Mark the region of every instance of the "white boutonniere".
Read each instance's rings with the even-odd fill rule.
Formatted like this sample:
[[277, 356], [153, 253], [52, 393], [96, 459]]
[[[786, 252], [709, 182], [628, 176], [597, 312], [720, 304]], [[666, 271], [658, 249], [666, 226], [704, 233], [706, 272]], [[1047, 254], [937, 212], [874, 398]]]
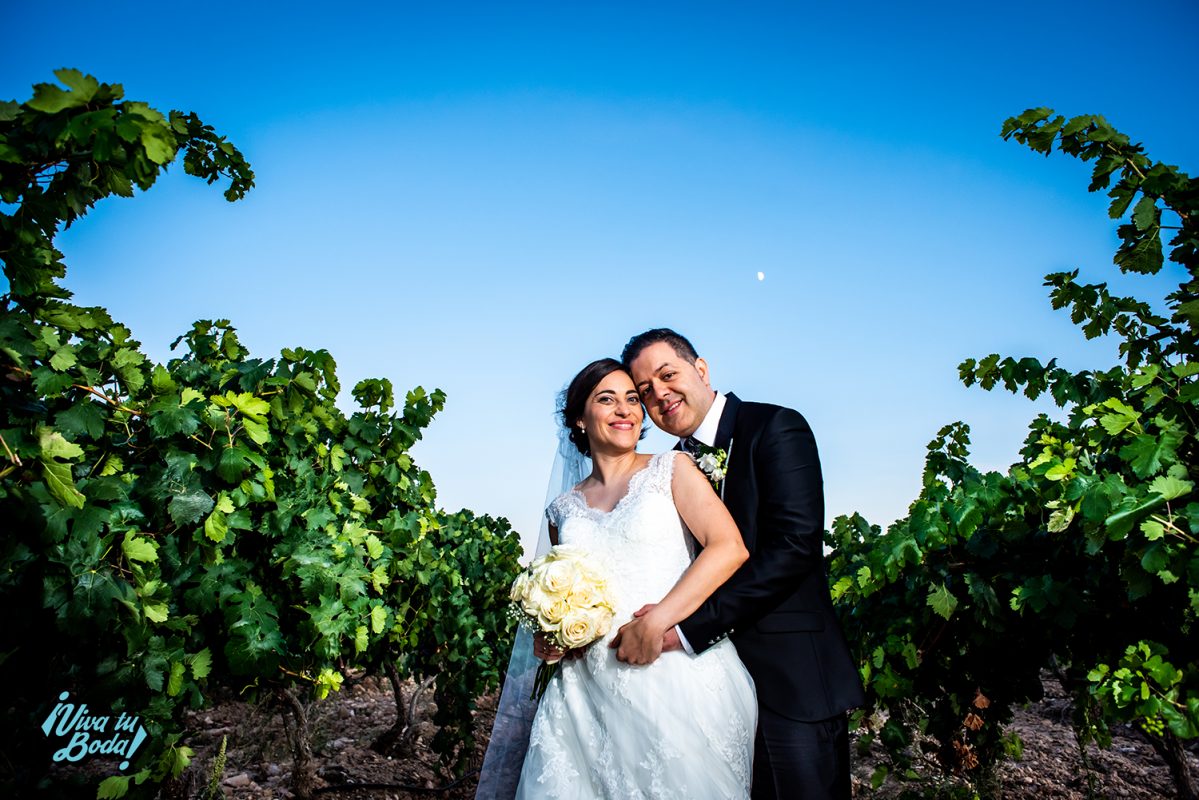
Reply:
[[696, 457], [696, 464], [707, 477], [714, 487], [718, 491], [727, 474], [727, 459], [728, 455], [725, 450], [701, 444]]

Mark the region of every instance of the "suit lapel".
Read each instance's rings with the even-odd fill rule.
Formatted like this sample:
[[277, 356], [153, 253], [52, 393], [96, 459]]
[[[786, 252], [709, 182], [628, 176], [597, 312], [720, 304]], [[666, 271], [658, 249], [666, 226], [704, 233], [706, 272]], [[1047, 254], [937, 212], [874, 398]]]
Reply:
[[[719, 450], [723, 450], [726, 455], [725, 467], [726, 473], [731, 466], [732, 449], [734, 445], [733, 434], [739, 408], [741, 401], [731, 392], [726, 394], [726, 402], [719, 421], [714, 446]], [[725, 499], [725, 489], [727, 485], [727, 476], [719, 485], [719, 496], [723, 502]]]
[[741, 401], [732, 392], [725, 394], [726, 402], [719, 421], [714, 446], [729, 453], [729, 447], [732, 440], [737, 416]]

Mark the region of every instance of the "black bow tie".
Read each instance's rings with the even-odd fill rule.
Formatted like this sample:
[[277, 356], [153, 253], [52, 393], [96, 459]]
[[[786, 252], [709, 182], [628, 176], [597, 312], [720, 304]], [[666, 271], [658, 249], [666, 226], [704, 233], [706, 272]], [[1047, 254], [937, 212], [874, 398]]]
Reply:
[[693, 436], [689, 436], [682, 440], [681, 446], [684, 451], [694, 456], [699, 455], [702, 447], [705, 445]]

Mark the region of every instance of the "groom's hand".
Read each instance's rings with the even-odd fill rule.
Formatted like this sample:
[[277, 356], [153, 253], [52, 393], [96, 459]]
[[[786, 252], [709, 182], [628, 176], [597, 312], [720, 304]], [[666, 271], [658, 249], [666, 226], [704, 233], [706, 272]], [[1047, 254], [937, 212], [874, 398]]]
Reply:
[[616, 657], [619, 661], [633, 665], [647, 665], [654, 662], [661, 653], [663, 636], [661, 629], [655, 628], [642, 618], [636, 618], [621, 627], [609, 646], [617, 649]]
[[[677, 626], [673, 626], [667, 629], [663, 637], [662, 653], [684, 649], [683, 648], [679, 635]], [[640, 618], [646, 614], [658, 604], [647, 604], [634, 613], [634, 618]]]

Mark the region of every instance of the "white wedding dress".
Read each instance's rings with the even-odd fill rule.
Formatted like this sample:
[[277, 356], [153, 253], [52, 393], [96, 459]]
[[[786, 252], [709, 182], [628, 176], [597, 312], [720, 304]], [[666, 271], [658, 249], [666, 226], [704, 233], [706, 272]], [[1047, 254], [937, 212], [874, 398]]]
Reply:
[[696, 657], [681, 651], [667, 652], [649, 666], [630, 666], [617, 661], [609, 643], [622, 623], [643, 605], [660, 601], [692, 563], [692, 540], [681, 520], [672, 497], [671, 482], [676, 452], [660, 453], [630, 479], [628, 492], [610, 513], [591, 508], [577, 489], [558, 496], [546, 511], [558, 531], [559, 542], [584, 548], [605, 568], [616, 598], [615, 624], [606, 636], [589, 647], [583, 658], [564, 661], [538, 706], [516, 797], [529, 799], [640, 798], [718, 799], [749, 798], [757, 707], [752, 680], [727, 639]]

